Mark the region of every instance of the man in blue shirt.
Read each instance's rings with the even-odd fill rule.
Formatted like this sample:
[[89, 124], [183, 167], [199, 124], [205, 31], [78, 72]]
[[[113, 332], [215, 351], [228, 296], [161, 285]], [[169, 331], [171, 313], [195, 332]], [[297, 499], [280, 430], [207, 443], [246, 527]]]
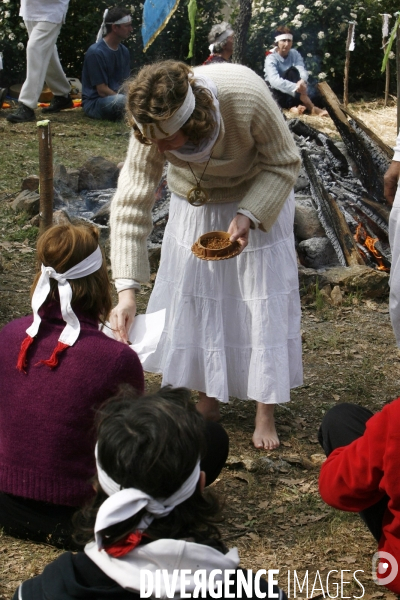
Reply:
[[96, 43], [89, 48], [85, 55], [82, 76], [82, 103], [85, 114], [93, 119], [105, 119], [114, 121], [124, 118], [126, 96], [120, 90], [123, 83], [130, 75], [130, 58], [128, 49], [120, 43], [129, 37], [132, 31], [131, 17], [129, 11], [124, 8], [115, 7], [105, 11], [102, 26], [99, 32]]

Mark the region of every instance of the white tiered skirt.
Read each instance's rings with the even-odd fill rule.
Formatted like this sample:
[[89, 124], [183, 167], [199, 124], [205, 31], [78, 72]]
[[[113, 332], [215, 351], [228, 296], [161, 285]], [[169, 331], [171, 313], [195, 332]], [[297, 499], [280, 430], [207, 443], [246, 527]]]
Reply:
[[201, 234], [215, 230], [227, 230], [232, 219], [236, 215], [237, 203], [209, 204], [202, 207], [193, 207], [186, 200], [172, 194], [168, 221], [163, 240], [160, 265], [147, 312], [167, 309], [165, 328], [156, 352], [147, 359], [143, 366], [146, 371], [163, 374], [162, 385], [183, 386], [202, 392], [223, 402], [229, 402], [229, 396], [266, 403], [283, 403], [290, 400], [290, 389], [302, 385], [302, 365], [300, 323], [301, 315], [297, 266], [293, 235], [294, 197], [291, 193], [271, 230], [267, 233], [257, 230], [250, 230], [248, 246], [239, 256], [225, 260], [207, 261], [197, 258], [191, 251], [191, 247]]

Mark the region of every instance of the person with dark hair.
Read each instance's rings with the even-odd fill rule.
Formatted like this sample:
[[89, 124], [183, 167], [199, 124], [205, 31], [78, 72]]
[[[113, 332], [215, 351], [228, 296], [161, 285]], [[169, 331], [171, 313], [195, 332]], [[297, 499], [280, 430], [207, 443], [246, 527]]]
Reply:
[[107, 337], [99, 329], [99, 323], [107, 317], [112, 305], [106, 261], [100, 248], [98, 230], [89, 224], [53, 226], [40, 236], [37, 246], [38, 270], [32, 288], [33, 316], [22, 317], [7, 324], [0, 333], [0, 526], [9, 535], [64, 547], [71, 544], [71, 514], [94, 494], [89, 479], [95, 474], [94, 448], [95, 442], [94, 411], [124, 383], [130, 384], [142, 393], [144, 386], [143, 369], [135, 352], [127, 346]]
[[117, 7], [104, 11], [102, 26], [99, 31], [96, 42], [85, 53], [82, 75], [82, 104], [85, 114], [89, 117], [96, 119], [103, 119], [114, 121], [123, 119], [125, 112], [126, 96], [120, 89], [130, 73], [130, 58], [128, 49], [121, 43], [132, 34], [131, 16], [128, 9]]
[[322, 421], [318, 438], [328, 458], [322, 465], [319, 481], [319, 488], [322, 499], [329, 505], [341, 510], [358, 513], [374, 537], [378, 545], [378, 551], [375, 562], [376, 572], [376, 582], [387, 587], [396, 594], [400, 594], [400, 574], [396, 568], [400, 563], [400, 481], [398, 473], [398, 459], [400, 448], [398, 429], [400, 418], [400, 398], [388, 404], [379, 412], [374, 414], [363, 406], [347, 403], [336, 405], [327, 412]]
[[270, 88], [275, 99], [281, 108], [287, 109], [296, 114], [302, 115], [307, 110], [311, 115], [324, 116], [329, 116], [327, 111], [315, 105], [321, 103], [321, 98], [315, 86], [308, 85], [308, 73], [302, 57], [298, 51], [292, 48], [293, 42], [293, 36], [289, 28], [281, 26], [275, 31], [275, 46], [273, 50], [267, 53], [264, 67], [265, 79]]
[[[196, 575], [202, 574], [208, 599], [215, 592], [211, 572], [218, 569], [219, 573], [215, 578], [222, 589], [218, 597], [225, 598], [224, 581], [229, 577], [229, 591], [235, 599], [239, 573], [257, 586], [253, 573], [240, 573], [237, 548], [229, 550], [222, 543], [216, 523], [219, 507], [218, 501], [205, 487], [207, 474], [203, 459], [206, 445], [205, 422], [190, 399], [190, 390], [165, 387], [147, 397], [137, 397], [126, 385], [117, 396], [109, 400], [99, 413], [96, 453], [97, 477], [95, 481], [96, 497], [74, 517], [77, 543], [86, 543], [83, 553], [65, 553], [45, 568], [42, 574], [23, 583], [15, 592], [14, 600], [71, 600], [81, 598], [124, 600], [144, 598], [142, 569], [152, 576], [161, 575], [160, 591], [151, 597], [180, 597], [181, 577], [186, 579], [186, 593], [193, 593], [196, 586]], [[287, 600], [282, 590], [261, 579], [259, 587], [267, 600], [269, 588], [278, 600]], [[242, 594], [244, 598], [257, 598], [255, 593]], [[175, 591], [167, 592], [168, 583], [173, 587], [175, 578]]]
[[213, 26], [208, 36], [210, 55], [203, 64], [206, 65], [212, 63], [222, 63], [230, 61], [233, 52], [234, 34], [233, 30], [227, 22], [222, 22]]
[[[270, 450], [280, 445], [274, 419], [274, 405], [290, 401], [290, 388], [302, 385], [299, 283], [293, 234], [294, 204], [293, 186], [300, 166], [299, 154], [287, 124], [263, 80], [247, 67], [235, 64], [211, 64], [194, 68], [177, 61], [162, 61], [142, 68], [129, 85], [127, 102], [128, 118], [133, 130], [126, 160], [120, 174], [110, 213], [112, 270], [120, 300], [109, 317], [117, 338], [127, 342], [126, 333], [134, 319], [136, 308], [135, 291], [150, 278], [146, 239], [152, 228], [151, 210], [154, 203], [154, 191], [161, 177], [166, 159], [168, 163], [167, 183], [172, 195], [156, 282], [147, 309], [149, 313], [166, 308], [165, 327], [156, 352], [145, 361], [145, 370], [163, 374], [163, 384], [183, 385], [199, 392], [198, 410], [209, 420], [219, 420], [219, 402], [229, 402], [229, 396], [257, 402], [253, 443], [256, 448]], [[192, 246], [201, 235], [212, 230], [229, 232], [230, 242], [237, 242], [237, 257], [216, 261], [200, 260], [192, 251]]]
[[45, 82], [54, 95], [49, 106], [41, 110], [46, 114], [55, 113], [65, 109], [73, 108], [73, 102], [70, 94], [71, 86], [62, 68], [57, 51], [56, 42], [68, 10], [69, 0], [48, 0], [44, 2], [40, 0], [21, 0], [20, 15], [23, 19], [29, 38], [26, 50], [27, 63], [26, 70], [26, 78], [19, 95], [19, 104], [16, 110], [7, 115], [6, 119], [12, 123], [35, 121], [35, 110]]

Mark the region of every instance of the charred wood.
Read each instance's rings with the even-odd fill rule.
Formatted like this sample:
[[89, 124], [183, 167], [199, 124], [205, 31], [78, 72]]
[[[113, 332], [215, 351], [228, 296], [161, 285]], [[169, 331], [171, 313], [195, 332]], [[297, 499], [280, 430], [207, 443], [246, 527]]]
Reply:
[[342, 266], [351, 266], [357, 264], [366, 264], [360, 254], [352, 234], [341, 211], [333, 197], [327, 192], [306, 150], [302, 148], [301, 152], [303, 164], [309, 178], [312, 196], [316, 206], [319, 218], [324, 229], [335, 250], [339, 261]]
[[369, 149], [373, 162], [375, 163], [380, 173], [381, 177], [383, 177], [389, 167], [391, 160], [388, 159], [387, 154], [383, 152], [379, 146], [362, 130], [354, 120], [350, 120], [351, 125], [357, 134], [364, 142]]
[[318, 88], [325, 99], [326, 105], [326, 109], [334, 122], [349, 152], [356, 163], [360, 174], [360, 180], [370, 196], [377, 202], [384, 203], [383, 186], [383, 178], [377, 166], [374, 161], [369, 148], [357, 133], [348, 121], [346, 116], [342, 110], [338, 99], [330, 87], [326, 82], [318, 83]]
[[389, 146], [378, 136], [360, 119], [347, 107], [340, 105], [340, 107], [345, 114], [349, 116], [351, 120], [355, 122], [359, 128], [363, 130], [368, 137], [379, 147], [386, 156], [389, 161], [391, 161], [393, 154], [393, 149]]
[[333, 161], [334, 167], [341, 171], [346, 176], [348, 172], [348, 163], [345, 156], [343, 154], [337, 147], [331, 138], [320, 132], [299, 119], [292, 119], [288, 121], [289, 129], [298, 136], [314, 140], [318, 145], [322, 145], [328, 155], [330, 155]]

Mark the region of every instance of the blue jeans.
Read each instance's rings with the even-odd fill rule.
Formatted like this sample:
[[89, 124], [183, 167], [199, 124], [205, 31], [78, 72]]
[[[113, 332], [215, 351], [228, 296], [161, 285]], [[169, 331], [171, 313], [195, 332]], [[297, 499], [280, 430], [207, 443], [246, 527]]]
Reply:
[[126, 96], [123, 94], [117, 94], [112, 96], [100, 97], [94, 100], [86, 100], [83, 105], [83, 109], [86, 115], [91, 118], [96, 119], [115, 121], [123, 119], [125, 114]]

